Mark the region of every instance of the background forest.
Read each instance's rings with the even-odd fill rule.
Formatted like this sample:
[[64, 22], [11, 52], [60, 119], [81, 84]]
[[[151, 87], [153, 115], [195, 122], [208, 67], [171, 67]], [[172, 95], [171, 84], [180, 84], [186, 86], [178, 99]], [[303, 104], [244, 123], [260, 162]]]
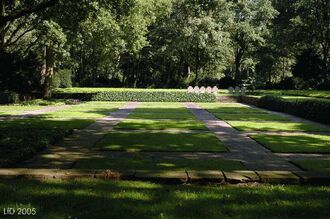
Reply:
[[307, 89], [330, 89], [329, 59], [330, 37], [330, 2], [326, 0], [292, 0], [288, 1], [272, 0], [84, 0], [75, 1], [54, 0], [0, 0], [0, 91], [11, 91], [26, 95], [36, 92], [42, 92], [44, 96], [49, 96], [52, 88], [77, 86], [98, 87], [185, 88], [190, 85], [218, 86], [222, 88], [243, 84], [252, 88]]

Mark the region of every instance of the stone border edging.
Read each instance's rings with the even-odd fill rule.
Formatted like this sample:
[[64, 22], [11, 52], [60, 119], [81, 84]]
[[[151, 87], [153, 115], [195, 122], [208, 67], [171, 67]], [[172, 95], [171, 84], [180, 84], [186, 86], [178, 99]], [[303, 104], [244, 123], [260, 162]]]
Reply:
[[146, 181], [169, 184], [227, 184], [250, 183], [288, 184], [315, 185], [330, 185], [330, 173], [319, 173], [299, 171], [219, 171], [192, 171], [188, 170], [176, 171], [126, 171], [121, 172], [109, 170], [78, 170], [70, 169], [66, 170], [52, 169], [36, 169], [18, 168], [16, 169], [0, 169], [0, 179], [15, 179], [20, 178], [45, 180], [46, 179], [63, 179], [61, 180], [80, 178], [93, 178], [98, 179], [121, 180]]

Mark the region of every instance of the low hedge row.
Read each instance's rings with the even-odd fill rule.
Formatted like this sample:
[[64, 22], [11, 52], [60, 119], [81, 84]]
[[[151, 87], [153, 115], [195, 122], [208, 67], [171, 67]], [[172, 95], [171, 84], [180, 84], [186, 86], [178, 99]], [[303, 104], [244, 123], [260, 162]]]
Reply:
[[217, 97], [213, 94], [204, 93], [202, 94], [189, 93], [184, 90], [154, 90], [150, 89], [144, 90], [139, 89], [137, 90], [131, 89], [123, 90], [117, 89], [119, 90], [114, 90], [102, 92], [92, 93], [54, 93], [52, 98], [67, 99], [79, 99], [87, 101], [89, 100], [96, 101], [128, 101], [151, 102], [215, 102]]
[[330, 102], [326, 100], [316, 99], [311, 99], [303, 100], [305, 99], [287, 100], [282, 98], [279, 96], [267, 95], [258, 99], [256, 98], [252, 102], [248, 97], [244, 97], [240, 98], [240, 102], [242, 102], [255, 105], [259, 107], [265, 108], [270, 110], [282, 112], [298, 116], [307, 119], [315, 121], [326, 124], [330, 124]]

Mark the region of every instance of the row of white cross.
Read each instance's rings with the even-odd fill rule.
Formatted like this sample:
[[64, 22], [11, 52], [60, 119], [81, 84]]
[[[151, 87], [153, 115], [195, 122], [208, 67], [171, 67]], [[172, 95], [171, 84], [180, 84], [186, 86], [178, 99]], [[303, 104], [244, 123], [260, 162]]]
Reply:
[[218, 88], [215, 86], [212, 88], [209, 86], [205, 88], [204, 86], [200, 87], [200, 88], [197, 86], [194, 87], [190, 86], [189, 86], [187, 90], [188, 90], [188, 93], [212, 93], [216, 94], [218, 92]]
[[228, 89], [229, 94], [241, 95], [245, 95], [246, 91], [246, 88], [245, 87], [239, 88], [241, 87], [234, 87], [236, 88], [230, 87]]

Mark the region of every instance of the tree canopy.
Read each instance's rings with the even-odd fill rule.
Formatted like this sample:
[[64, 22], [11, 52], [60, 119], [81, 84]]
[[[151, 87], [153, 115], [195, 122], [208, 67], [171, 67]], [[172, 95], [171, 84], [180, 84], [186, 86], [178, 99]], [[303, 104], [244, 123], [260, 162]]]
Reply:
[[289, 1], [267, 0], [113, 0], [83, 0], [79, 1], [49, 0], [10, 1], [0, 0], [0, 89], [18, 92], [27, 95], [32, 92], [40, 92], [49, 97], [52, 88], [59, 86], [159, 87], [185, 87], [189, 85], [217, 85], [221, 87], [246, 84], [257, 87], [329, 89], [330, 79], [329, 71], [330, 25], [329, 17], [330, 5], [329, 0], [299, 0]]

